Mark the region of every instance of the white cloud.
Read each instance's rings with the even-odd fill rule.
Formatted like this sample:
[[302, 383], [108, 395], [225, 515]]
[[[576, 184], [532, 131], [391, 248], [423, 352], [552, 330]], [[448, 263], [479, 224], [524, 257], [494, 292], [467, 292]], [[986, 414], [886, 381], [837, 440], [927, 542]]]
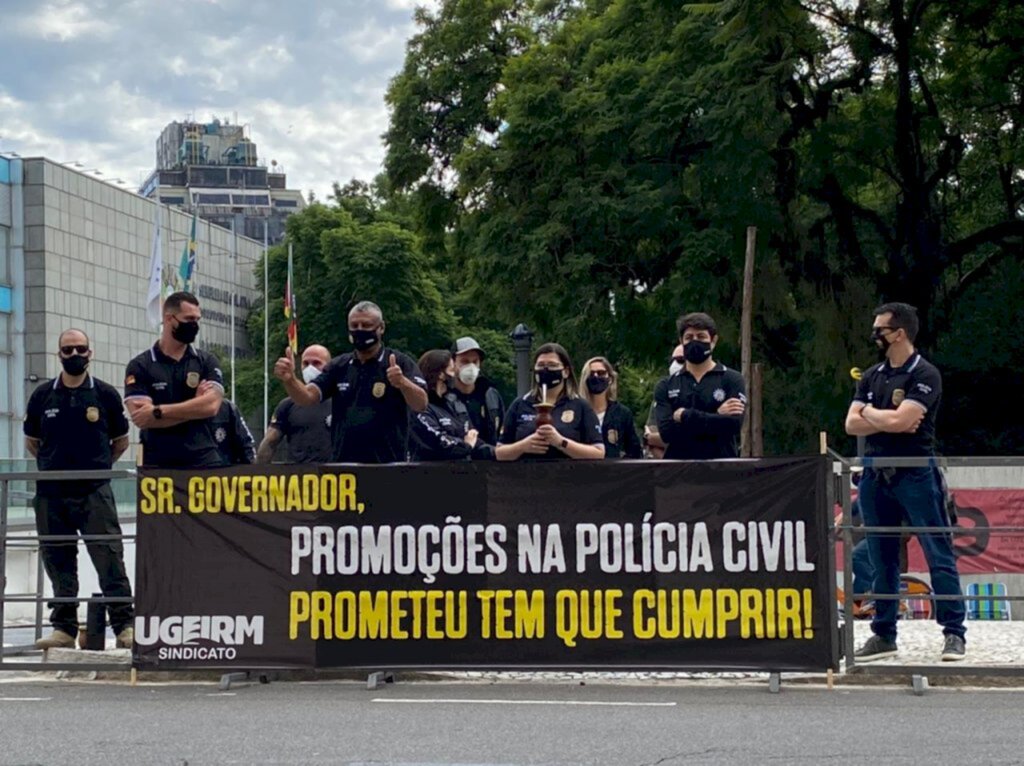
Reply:
[[49, 41], [65, 42], [82, 37], [91, 37], [103, 40], [111, 38], [116, 31], [116, 27], [109, 21], [92, 15], [89, 9], [84, 3], [70, 2], [55, 2], [42, 5], [34, 14], [15, 18], [13, 26], [15, 32], [23, 35]]
[[107, 6], [104, 0], [53, 0], [41, 7], [36, 0], [2, 0], [9, 25], [4, 42], [4, 77], [0, 85], [0, 148], [26, 155], [44, 155], [60, 161], [76, 160], [133, 182], [141, 181], [154, 167], [154, 143], [165, 124], [191, 115], [197, 119], [238, 114], [238, 121], [248, 125], [262, 161], [276, 160], [286, 168], [291, 186], [326, 196], [333, 180], [369, 179], [380, 172], [387, 118], [383, 97], [389, 79], [401, 69], [405, 41], [414, 31], [411, 0], [338, 0], [314, 10], [273, 0], [220, 0], [213, 2], [168, 3], [164, 0], [131, 0]]

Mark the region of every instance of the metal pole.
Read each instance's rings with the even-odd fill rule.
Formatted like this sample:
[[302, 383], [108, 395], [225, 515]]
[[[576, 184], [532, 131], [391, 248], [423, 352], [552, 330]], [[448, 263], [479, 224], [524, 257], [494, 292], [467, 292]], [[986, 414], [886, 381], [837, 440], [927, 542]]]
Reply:
[[269, 419], [269, 344], [268, 340], [269, 334], [269, 285], [268, 244], [268, 218], [264, 218], [263, 259], [264, 271], [263, 275], [264, 289], [264, 369], [263, 404], [263, 428], [266, 429]]
[[7, 581], [6, 574], [6, 559], [8, 516], [8, 501], [9, 481], [0, 476], [0, 658], [2, 658], [2, 653], [5, 619], [5, 597]]
[[[746, 230], [746, 244], [742, 300], [741, 325], [741, 373], [749, 392], [754, 391], [751, 375], [752, 316], [754, 266], [757, 226], [748, 226]], [[751, 427], [752, 418], [749, 412], [749, 400], [748, 402], [748, 412], [744, 420], [741, 433], [741, 457], [747, 457], [751, 455], [752, 440]]]
[[230, 341], [231, 399], [232, 403], [236, 403], [236, 381], [235, 358], [236, 334], [235, 327], [236, 309], [235, 311], [236, 294], [237, 237], [236, 230], [237, 218], [233, 218], [231, 230], [232, 240], [231, 267], [231, 283], [230, 332]]

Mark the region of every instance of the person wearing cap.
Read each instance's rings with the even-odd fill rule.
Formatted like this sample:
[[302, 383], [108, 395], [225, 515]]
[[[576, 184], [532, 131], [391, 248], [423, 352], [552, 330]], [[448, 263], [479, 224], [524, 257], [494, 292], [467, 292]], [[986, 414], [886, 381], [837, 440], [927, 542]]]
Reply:
[[477, 431], [480, 440], [492, 446], [496, 445], [500, 434], [505, 415], [505, 406], [499, 391], [489, 379], [481, 373], [481, 367], [486, 354], [474, 338], [466, 336], [458, 339], [453, 346], [452, 353], [455, 363], [455, 376], [454, 385], [448, 393], [449, 399], [453, 399], [464, 407], [473, 429]]
[[427, 409], [422, 412], [411, 413], [410, 448], [411, 459], [417, 462], [440, 461], [495, 460], [494, 447], [481, 441], [465, 415], [452, 409], [451, 401], [446, 395], [453, 385], [454, 375], [454, 364], [452, 355], [448, 350], [438, 349], [426, 352], [420, 357], [418, 365], [426, 380], [428, 388], [429, 402]]
[[[663, 459], [668, 445], [662, 440], [658, 429], [656, 415], [656, 402], [652, 400], [643, 434], [643, 442], [645, 450], [645, 456], [654, 459]], [[668, 377], [672, 377], [682, 370], [686, 362], [683, 346], [680, 344], [674, 347], [669, 364]]]
[[[86, 372], [93, 354], [86, 333], [70, 328], [59, 335], [58, 346], [62, 372], [54, 380], [41, 384], [29, 398], [24, 425], [27, 451], [35, 457], [40, 471], [92, 470], [108, 471], [129, 446], [129, 428], [119, 393], [114, 387]], [[108, 479], [76, 481], [38, 481], [33, 503], [37, 531], [40, 536], [121, 535], [114, 496]], [[124, 562], [121, 540], [90, 540], [85, 546], [96, 570], [102, 592], [107, 598], [130, 598], [132, 593]], [[79, 589], [76, 541], [41, 542], [40, 554], [56, 598], [77, 598]], [[78, 630], [78, 604], [73, 602], [50, 603], [53, 633], [36, 641], [38, 649], [73, 648]], [[133, 640], [133, 608], [130, 602], [107, 604], [107, 608], [118, 648], [130, 648]]]
[[332, 399], [331, 424], [334, 462], [380, 464], [406, 461], [410, 411], [421, 412], [427, 409], [428, 401], [426, 383], [415, 361], [404, 353], [385, 346], [383, 342], [386, 326], [381, 308], [371, 301], [360, 301], [349, 311], [348, 329], [353, 351], [334, 358], [311, 383], [302, 382], [296, 376], [294, 355], [290, 347], [275, 364], [274, 373], [282, 381], [289, 396], [297, 406], [314, 406], [327, 399]]

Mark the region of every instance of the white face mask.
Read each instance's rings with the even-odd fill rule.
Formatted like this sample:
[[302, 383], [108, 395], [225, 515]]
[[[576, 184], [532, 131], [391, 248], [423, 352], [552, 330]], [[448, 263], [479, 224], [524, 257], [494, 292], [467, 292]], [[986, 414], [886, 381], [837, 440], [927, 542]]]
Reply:
[[302, 368], [302, 377], [307, 384], [311, 383], [321, 374], [321, 370], [312, 365], [308, 365]]
[[475, 383], [479, 376], [480, 372], [479, 366], [475, 364], [469, 364], [464, 366], [459, 370], [458, 377], [461, 382], [467, 385], [471, 385]]
[[674, 360], [670, 365], [669, 370], [669, 375], [671, 376], [676, 374], [683, 369], [684, 365]]

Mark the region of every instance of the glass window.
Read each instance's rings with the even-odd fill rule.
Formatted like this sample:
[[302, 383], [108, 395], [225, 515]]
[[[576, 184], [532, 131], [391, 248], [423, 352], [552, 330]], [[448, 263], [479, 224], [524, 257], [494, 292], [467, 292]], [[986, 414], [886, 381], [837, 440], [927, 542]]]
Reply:
[[[11, 349], [10, 329], [11, 325], [11, 316], [8, 314], [0, 313], [0, 353], [9, 353]], [[0, 412], [8, 409], [0, 402]], [[0, 375], [0, 380], [6, 381], [6, 377]], [[6, 361], [6, 356], [3, 360]]]
[[0, 285], [0, 314], [10, 314], [13, 310], [13, 296], [11, 287], [4, 285]]
[[9, 236], [9, 230], [5, 226], [0, 226], [0, 282], [5, 282], [9, 280], [9, 254], [8, 250]]

